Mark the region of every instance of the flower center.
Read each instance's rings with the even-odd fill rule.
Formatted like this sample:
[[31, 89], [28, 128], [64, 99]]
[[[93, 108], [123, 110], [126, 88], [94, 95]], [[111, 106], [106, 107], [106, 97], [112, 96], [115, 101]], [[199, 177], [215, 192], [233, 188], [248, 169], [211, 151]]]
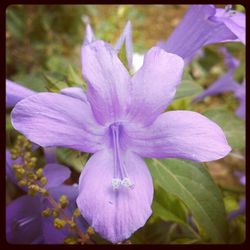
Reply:
[[122, 127], [121, 123], [117, 122], [110, 125], [110, 127], [112, 140], [114, 164], [114, 174], [112, 180], [112, 186], [114, 190], [121, 188], [119, 187], [132, 188], [133, 184], [128, 176], [128, 175], [125, 164], [122, 160], [121, 153], [121, 139], [122, 131], [123, 127]]

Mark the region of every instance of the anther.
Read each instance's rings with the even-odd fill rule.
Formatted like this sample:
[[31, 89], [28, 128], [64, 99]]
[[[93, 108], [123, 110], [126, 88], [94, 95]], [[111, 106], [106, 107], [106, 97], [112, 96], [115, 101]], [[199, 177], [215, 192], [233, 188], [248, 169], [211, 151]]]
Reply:
[[119, 178], [113, 178], [112, 181], [112, 185], [114, 190], [118, 189], [120, 187], [122, 180]]
[[127, 188], [133, 187], [133, 185], [129, 178], [128, 179], [127, 177], [123, 179], [121, 183], [121, 185], [122, 185]]

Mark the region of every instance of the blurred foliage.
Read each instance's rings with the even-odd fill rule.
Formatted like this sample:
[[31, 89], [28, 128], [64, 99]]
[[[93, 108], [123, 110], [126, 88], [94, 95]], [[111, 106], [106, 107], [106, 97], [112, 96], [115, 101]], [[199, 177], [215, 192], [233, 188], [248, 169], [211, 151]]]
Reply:
[[[129, 240], [134, 244], [188, 244], [211, 243], [211, 240], [219, 241], [224, 237], [228, 243], [239, 243], [245, 240], [245, 216], [241, 215], [236, 218], [227, 225], [225, 215], [238, 207], [238, 202], [245, 192], [237, 181], [233, 181], [235, 170], [245, 171], [245, 122], [236, 117], [234, 113], [238, 103], [234, 96], [228, 93], [206, 98], [203, 102], [193, 104], [192, 99], [227, 71], [223, 56], [217, 49], [221, 46], [225, 46], [234, 56], [240, 60], [240, 65], [233, 78], [240, 84], [245, 76], [245, 46], [239, 43], [227, 43], [207, 46], [203, 50], [203, 56], [198, 55], [186, 68], [182, 82], [179, 86], [174, 100], [166, 110], [174, 110], [178, 109], [198, 111], [216, 122], [223, 128], [234, 153], [238, 154], [240, 159], [235, 158], [231, 155], [222, 160], [207, 164], [208, 169], [214, 180], [212, 180], [204, 167], [198, 164], [173, 159], [169, 160], [149, 160], [148, 164], [155, 181], [155, 194], [152, 206], [153, 214], [143, 228], [139, 229]], [[84, 35], [85, 23], [90, 22], [97, 38], [115, 44], [127, 21], [131, 19], [134, 48], [134, 52], [143, 53], [159, 41], [168, 37], [187, 9], [187, 5], [10, 5], [6, 11], [6, 78], [10, 79], [37, 91], [47, 91], [58, 92], [63, 88], [70, 86], [76, 86], [87, 87], [81, 76], [80, 48]], [[90, 155], [67, 149], [57, 149], [57, 159], [62, 163], [70, 167], [77, 179], [83, 167]], [[12, 127], [10, 120], [10, 110], [6, 112], [6, 146], [10, 149], [18, 133]], [[7, 182], [7, 203], [19, 195], [21, 191]], [[39, 166], [44, 163], [43, 151], [39, 149], [36, 153], [39, 160]], [[108, 244], [96, 234], [95, 239], [97, 243]], [[197, 206], [201, 205], [207, 213], [201, 214]], [[236, 5], [237, 10], [244, 11], [243, 5]], [[119, 55], [124, 60], [124, 48]], [[191, 189], [194, 199], [188, 193]], [[221, 175], [226, 181], [220, 182]], [[171, 181], [179, 184], [171, 186]], [[210, 208], [216, 206], [217, 212]], [[215, 224], [210, 223], [211, 217]], [[214, 165], [218, 171], [213, 171]], [[222, 194], [216, 184], [221, 188]]]

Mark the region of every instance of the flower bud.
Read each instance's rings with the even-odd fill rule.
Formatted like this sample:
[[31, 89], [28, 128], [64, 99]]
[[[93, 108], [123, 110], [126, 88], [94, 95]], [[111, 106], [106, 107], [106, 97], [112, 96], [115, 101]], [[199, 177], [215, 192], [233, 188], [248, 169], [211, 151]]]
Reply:
[[93, 235], [94, 233], [94, 229], [92, 227], [88, 227], [87, 232], [89, 235]]
[[47, 183], [47, 178], [46, 177], [42, 177], [40, 180], [41, 183], [44, 187]]
[[46, 208], [46, 209], [42, 211], [42, 216], [47, 217], [49, 217], [52, 213], [52, 209], [48, 208]]
[[79, 217], [81, 214], [79, 209], [77, 208], [76, 208], [73, 213], [73, 217]]
[[37, 178], [39, 179], [43, 177], [43, 170], [44, 169], [40, 168], [36, 171]]
[[68, 244], [71, 245], [79, 243], [78, 242], [77, 238], [76, 238], [72, 236], [69, 236], [64, 239], [64, 244]]
[[69, 200], [68, 199], [65, 195], [62, 195], [59, 199], [59, 204], [60, 204], [62, 208], [64, 208], [69, 204]]
[[55, 218], [54, 221], [54, 227], [58, 229], [62, 229], [66, 224], [67, 223], [63, 220], [58, 218]]

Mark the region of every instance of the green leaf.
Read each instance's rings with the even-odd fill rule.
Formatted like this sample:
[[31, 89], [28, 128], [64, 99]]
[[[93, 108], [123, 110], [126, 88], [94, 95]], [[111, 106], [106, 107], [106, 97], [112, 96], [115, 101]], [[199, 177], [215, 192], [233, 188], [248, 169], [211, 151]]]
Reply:
[[83, 79], [79, 77], [79, 76], [75, 71], [71, 65], [68, 65], [67, 72], [67, 79], [69, 83], [70, 81], [71, 85], [76, 86], [84, 86], [86, 90], [86, 84]]
[[172, 159], [166, 159], [162, 160], [154, 159], [148, 159], [147, 162], [152, 175], [156, 183], [157, 183], [165, 190], [175, 195], [181, 199], [190, 210], [193, 216], [201, 229], [205, 231], [207, 237], [211, 238], [212, 242], [226, 242], [228, 232], [225, 209], [220, 191], [206, 170], [202, 165], [195, 163], [182, 160]]
[[48, 83], [46, 87], [47, 89], [48, 90], [52, 92], [59, 92], [61, 89], [69, 87], [69, 84], [65, 81], [65, 77], [61, 75], [49, 72], [45, 73], [44, 72], [44, 76]]
[[79, 173], [81, 172], [88, 158], [88, 154], [84, 154], [79, 151], [63, 148], [59, 148], [61, 149], [57, 149], [56, 153], [58, 160], [64, 164], [69, 166], [71, 167]]
[[154, 200], [152, 206], [153, 214], [156, 215], [162, 219], [166, 221], [171, 221], [183, 224], [187, 223], [185, 207], [184, 206], [179, 199], [174, 195], [170, 193], [165, 191], [164, 189], [159, 186], [158, 185], [155, 189], [154, 196]]
[[225, 108], [217, 108], [215, 109], [210, 109], [204, 112], [203, 114], [218, 124], [223, 130], [230, 145], [233, 149], [244, 149], [245, 145], [245, 125], [244, 121], [239, 118], [231, 111]]
[[171, 227], [172, 223], [161, 221], [159, 219], [152, 223], [147, 222], [144, 226], [135, 232], [130, 238], [131, 242], [134, 244], [165, 244], [169, 243], [168, 239], [169, 235], [169, 231]]
[[174, 99], [178, 99], [186, 97], [192, 97], [197, 95], [203, 90], [201, 86], [193, 80], [187, 80], [185, 79], [178, 85], [177, 89], [176, 94]]

